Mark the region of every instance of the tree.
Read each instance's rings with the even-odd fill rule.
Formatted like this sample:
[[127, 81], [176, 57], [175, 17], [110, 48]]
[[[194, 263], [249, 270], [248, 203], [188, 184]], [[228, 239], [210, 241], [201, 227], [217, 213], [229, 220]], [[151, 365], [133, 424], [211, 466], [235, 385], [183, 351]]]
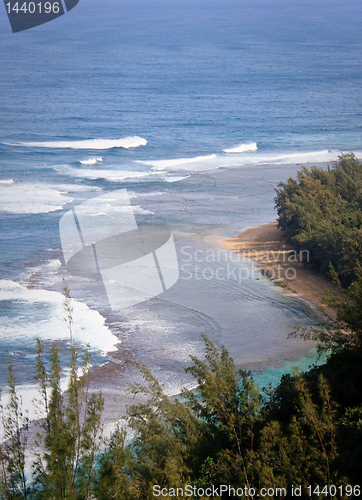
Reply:
[[338, 441], [340, 452], [339, 456], [337, 458], [338, 466], [345, 475], [349, 478], [351, 484], [359, 484], [361, 474], [362, 452], [362, 406], [352, 408], [347, 408], [343, 416], [340, 421], [338, 436]]
[[176, 489], [181, 488], [190, 483], [190, 479], [202, 460], [203, 437], [202, 432], [205, 424], [196, 417], [188, 406], [165, 395], [159, 383], [144, 365], [137, 364], [146, 384], [135, 383], [132, 387], [133, 394], [142, 400], [128, 408], [128, 424], [133, 432], [133, 438], [129, 448], [129, 460], [127, 469], [130, 476], [138, 482], [140, 498], [153, 498], [152, 489], [154, 485]]
[[261, 412], [262, 398], [248, 373], [243, 371], [237, 372], [233, 361], [224, 345], [219, 352], [208, 336], [202, 334], [206, 347], [206, 362], [192, 356], [193, 365], [186, 370], [195, 377], [198, 383], [197, 393], [186, 392], [189, 404], [196, 416], [208, 425], [204, 430], [206, 439], [209, 444], [211, 457], [215, 464], [213, 470], [219, 482], [244, 485], [250, 488], [253, 475], [253, 464], [255, 457], [255, 429]]
[[357, 277], [357, 270], [362, 254], [362, 164], [352, 153], [341, 155], [332, 168], [325, 169], [313, 167], [309, 170], [304, 167], [297, 175], [297, 179], [288, 179], [287, 183], [279, 183], [275, 200], [278, 217], [278, 223], [287, 238], [297, 250], [309, 250], [309, 262], [304, 263], [328, 276], [331, 263], [343, 287], [348, 287]]
[[41, 400], [45, 413], [45, 417], [41, 425], [42, 431], [38, 437], [44, 451], [43, 455], [39, 457], [35, 466], [35, 483], [37, 490], [36, 498], [40, 500], [65, 500], [92, 499], [92, 487], [95, 481], [96, 472], [95, 468], [96, 456], [103, 441], [102, 435], [101, 416], [104, 402], [101, 394], [92, 394], [89, 389], [90, 363], [90, 358], [88, 350], [84, 357], [82, 373], [78, 375], [78, 357], [72, 336], [72, 307], [68, 289], [64, 289], [65, 305], [71, 345], [70, 350], [71, 355], [69, 383], [67, 393], [63, 393], [61, 386], [62, 371], [57, 348], [54, 343], [51, 350], [51, 374], [47, 373], [44, 362], [42, 342], [38, 341], [37, 367], [37, 380], [40, 386]]
[[8, 370], [9, 403], [6, 406], [0, 405], [2, 429], [2, 442], [0, 446], [0, 465], [1, 469], [0, 490], [1, 495], [7, 500], [24, 499], [28, 499], [28, 487], [26, 479], [25, 466], [25, 455], [29, 425], [29, 418], [23, 413], [21, 397], [18, 396], [16, 390], [16, 383], [12, 365], [9, 363]]
[[[324, 303], [337, 310], [337, 320], [341, 325], [341, 327], [347, 329], [348, 333], [345, 337], [345, 346], [352, 348], [357, 351], [362, 355], [362, 269], [360, 265], [358, 265], [356, 280], [347, 288], [347, 294], [348, 298], [343, 298], [336, 293], [331, 292], [324, 297]], [[341, 285], [335, 273], [331, 275], [334, 277], [334, 281], [339, 287], [341, 290]], [[333, 268], [330, 273], [333, 273]]]

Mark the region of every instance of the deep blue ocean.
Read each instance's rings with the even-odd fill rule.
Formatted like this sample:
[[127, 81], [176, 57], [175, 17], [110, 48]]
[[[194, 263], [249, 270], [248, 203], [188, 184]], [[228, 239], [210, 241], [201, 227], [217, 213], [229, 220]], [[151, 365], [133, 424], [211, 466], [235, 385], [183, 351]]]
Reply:
[[[286, 337], [296, 324], [315, 324], [319, 320], [312, 308], [257, 276], [243, 281], [231, 278], [221, 281], [205, 278], [202, 267], [157, 298], [115, 314], [110, 311], [91, 280], [72, 276], [66, 269], [60, 244], [59, 220], [66, 211], [85, 200], [126, 187], [139, 222], [157, 220], [173, 231], [181, 267], [185, 262], [185, 245], [191, 253], [220, 250], [219, 241], [252, 226], [275, 221], [274, 198], [277, 184], [296, 174], [303, 164], [331, 165], [341, 152], [353, 151], [362, 158], [362, 3], [358, 0], [321, 0], [191, 1], [81, 0], [75, 9], [53, 22], [13, 35], [4, 8], [0, 7], [0, 326], [0, 384], [5, 385], [7, 361], [12, 358], [20, 384], [28, 388], [32, 383], [36, 336], [48, 343], [57, 340], [64, 357], [68, 340], [61, 295], [64, 284], [68, 285], [74, 298], [75, 339], [79, 346], [90, 343], [95, 366], [121, 363], [127, 354], [147, 363], [172, 395], [191, 381], [183, 374], [191, 355], [203, 356], [202, 330], [218, 345], [225, 344], [239, 366], [261, 369], [302, 358], [312, 346]], [[98, 383], [106, 392], [121, 394], [132, 376], [114, 375], [99, 374]]]

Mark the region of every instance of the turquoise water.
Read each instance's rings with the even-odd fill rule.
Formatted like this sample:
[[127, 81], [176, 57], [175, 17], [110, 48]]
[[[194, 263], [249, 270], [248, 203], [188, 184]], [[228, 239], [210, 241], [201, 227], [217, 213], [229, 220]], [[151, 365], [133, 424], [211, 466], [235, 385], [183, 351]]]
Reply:
[[305, 372], [316, 366], [322, 365], [326, 360], [326, 356], [317, 356], [315, 350], [311, 348], [310, 354], [296, 361], [289, 361], [282, 366], [278, 367], [269, 367], [261, 373], [253, 374], [254, 382], [258, 385], [259, 389], [271, 387], [275, 388], [279, 383], [282, 376], [287, 374], [292, 375], [296, 369], [299, 372]]

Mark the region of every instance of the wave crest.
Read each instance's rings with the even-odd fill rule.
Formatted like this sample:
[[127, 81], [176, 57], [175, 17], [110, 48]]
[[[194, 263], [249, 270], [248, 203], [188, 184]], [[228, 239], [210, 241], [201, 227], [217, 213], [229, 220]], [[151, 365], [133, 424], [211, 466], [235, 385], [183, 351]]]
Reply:
[[224, 153], [240, 153], [252, 151], [256, 151], [258, 148], [257, 149], [257, 144], [254, 142], [250, 142], [246, 143], [243, 143], [238, 146], [234, 148], [228, 149], [223, 150]]
[[94, 180], [99, 179], [104, 179], [111, 182], [117, 182], [122, 181], [126, 179], [133, 179], [145, 177], [156, 174], [155, 172], [133, 171], [115, 170], [111, 170], [85, 169], [87, 168], [81, 169], [80, 168], [67, 171], [67, 174], [73, 176], [82, 178], [86, 178]]
[[84, 149], [103, 150], [115, 148], [121, 148], [128, 149], [146, 145], [148, 141], [143, 138], [136, 136], [119, 139], [93, 139], [77, 141], [59, 141], [37, 142], [21, 142], [16, 144], [6, 143], [2, 143], [13, 146], [21, 146], [59, 149]]
[[18, 214], [32, 214], [45, 213], [62, 210], [64, 204], [71, 202], [72, 198], [65, 196], [59, 191], [45, 185], [17, 184], [10, 184], [0, 186], [0, 212], [6, 212]]
[[93, 165], [104, 160], [103, 159], [102, 157], [98, 157], [96, 158], [91, 158], [87, 160], [80, 161], [81, 164], [86, 165]]
[[158, 160], [144, 161], [139, 160], [135, 163], [140, 163], [155, 167], [154, 170], [162, 170], [173, 167], [208, 161], [217, 158], [215, 154], [205, 156], [201, 156], [190, 158], [184, 158], [164, 160]]
[[[64, 322], [64, 297], [62, 293], [40, 289], [28, 289], [16, 282], [8, 280], [0, 280], [0, 301], [12, 301], [22, 308], [22, 313], [28, 320], [19, 325], [17, 321], [8, 320], [2, 324], [2, 336], [16, 340], [23, 338], [38, 338], [52, 340], [69, 340], [69, 333]], [[117, 350], [118, 339], [106, 326], [104, 317], [97, 311], [91, 309], [85, 304], [72, 299], [74, 319], [74, 339], [83, 344], [89, 344], [92, 349], [100, 350], [104, 355], [108, 352]], [[29, 306], [37, 303], [37, 307], [44, 310], [44, 318], [40, 322], [34, 315], [34, 309]]]

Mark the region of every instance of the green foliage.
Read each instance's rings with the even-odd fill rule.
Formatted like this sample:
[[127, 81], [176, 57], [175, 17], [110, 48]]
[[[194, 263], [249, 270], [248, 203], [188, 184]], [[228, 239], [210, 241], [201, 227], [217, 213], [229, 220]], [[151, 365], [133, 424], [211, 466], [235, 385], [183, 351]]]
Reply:
[[70, 350], [71, 356], [68, 390], [65, 394], [61, 388], [62, 372], [57, 347], [53, 345], [51, 351], [51, 369], [49, 374], [45, 368], [43, 344], [38, 340], [38, 347], [36, 367], [37, 373], [36, 377], [41, 398], [37, 405], [42, 409], [43, 417], [39, 422], [38, 444], [39, 448], [37, 460], [31, 464], [34, 472], [32, 484], [28, 487], [30, 463], [26, 463], [26, 452], [29, 421], [22, 411], [21, 398], [17, 395], [15, 379], [11, 364], [9, 365], [8, 392], [9, 403], [1, 407], [2, 441], [0, 448], [0, 498], [8, 500], [22, 499], [45, 500], [87, 500], [92, 498], [96, 480], [96, 459], [103, 441], [101, 430], [101, 415], [103, 407], [103, 399], [101, 394], [91, 394], [89, 387], [90, 357], [87, 352], [79, 375], [77, 354], [72, 338], [71, 330], [72, 324], [72, 309], [69, 291], [65, 289], [65, 301], [71, 344]]
[[165, 395], [159, 383], [143, 365], [138, 365], [146, 384], [133, 384], [132, 393], [142, 400], [128, 409], [129, 424], [134, 433], [133, 441], [130, 450], [132, 457], [129, 463], [129, 471], [132, 477], [137, 478], [141, 495], [146, 498], [152, 498], [152, 489], [155, 484], [165, 487], [182, 488], [185, 484], [189, 484], [192, 471], [202, 459], [203, 436], [202, 431], [205, 424], [195, 416], [188, 406], [176, 400], [174, 401]]
[[338, 440], [340, 451], [338, 459], [339, 467], [344, 474], [349, 477], [352, 483], [359, 484], [361, 476], [362, 450], [362, 406], [352, 408], [347, 408], [343, 416], [340, 421], [339, 426]]
[[[52, 390], [50, 399], [48, 395], [42, 400], [45, 408], [49, 402], [39, 439], [45, 451], [42, 457], [37, 460], [36, 468], [37, 499], [91, 499], [91, 490], [95, 477], [95, 459], [101, 443], [101, 426], [100, 417], [103, 407], [103, 399], [101, 394], [89, 394], [89, 360], [87, 359], [81, 376], [77, 375], [76, 352], [72, 344], [71, 351], [71, 372], [68, 390], [65, 398], [60, 386], [61, 372], [57, 349], [53, 345], [52, 352], [52, 370], [50, 385]], [[38, 365], [41, 369], [37, 376], [44, 370], [44, 366], [38, 357]], [[41, 344], [37, 354], [40, 358]]]
[[198, 395], [188, 392], [187, 394], [190, 406], [197, 417], [207, 424], [204, 431], [211, 455], [214, 462], [213, 473], [219, 482], [250, 486], [250, 469], [253, 465], [255, 446], [255, 428], [261, 412], [262, 398], [248, 373], [242, 371], [237, 373], [232, 359], [223, 345], [219, 352], [213, 343], [203, 334], [206, 347], [206, 362], [191, 356], [194, 365], [186, 370], [196, 378], [198, 385]]
[[[86, 353], [81, 372], [72, 336], [72, 309], [69, 294], [66, 290], [67, 323], [70, 335], [70, 364], [68, 389], [65, 393], [61, 388], [62, 371], [56, 345], [51, 349], [51, 369], [47, 371], [43, 346], [39, 340], [36, 367], [43, 418], [40, 422], [38, 458], [33, 465], [34, 475], [31, 485], [25, 471], [30, 469], [26, 459], [28, 420], [23, 414], [11, 365], [9, 369], [9, 403], [1, 408], [4, 439], [0, 447], [0, 498], [6, 500], [137, 500], [154, 498], [153, 489], [155, 485], [172, 491], [174, 498], [186, 498], [181, 492], [188, 485], [204, 488], [226, 484], [236, 488], [286, 488], [287, 495], [267, 498], [287, 498], [293, 485], [301, 485], [304, 491], [302, 498], [308, 498], [306, 486], [359, 484], [362, 438], [362, 365], [359, 344], [351, 341], [347, 347], [335, 350], [326, 363], [303, 374], [297, 372], [283, 377], [278, 387], [263, 395], [255, 385], [250, 373], [236, 370], [233, 360], [223, 345], [219, 350], [207, 336], [203, 335], [206, 348], [205, 360], [191, 357], [193, 364], [186, 370], [197, 380], [197, 390], [183, 392], [182, 401], [167, 396], [158, 381], [144, 365], [135, 363], [144, 380], [130, 387], [136, 402], [128, 408], [127, 424], [131, 439], [126, 440], [126, 431], [118, 426], [107, 441], [102, 438], [101, 416], [103, 407], [103, 396], [91, 392], [89, 384], [90, 358]], [[357, 336], [361, 324], [357, 310], [341, 308], [341, 318], [349, 312], [349, 320]], [[360, 301], [359, 280], [351, 287], [351, 300]], [[248, 498], [256, 500], [257, 494]]]
[[[1, 446], [1, 498], [6, 499], [129, 500], [152, 499], [154, 485], [180, 491], [190, 484], [202, 488], [228, 483], [235, 488], [285, 488], [290, 492], [292, 485], [300, 484], [305, 492], [308, 485], [329, 484], [343, 485], [357, 483], [360, 473], [362, 434], [362, 391], [358, 392], [360, 372], [350, 374], [356, 390], [343, 399], [342, 368], [348, 373], [353, 365], [352, 356], [361, 359], [355, 351], [343, 350], [332, 356], [326, 364], [307, 373], [284, 376], [279, 386], [265, 400], [248, 373], [236, 370], [233, 361], [224, 346], [220, 350], [204, 335], [206, 360], [193, 357], [193, 364], [188, 370], [198, 381], [197, 392], [184, 391], [183, 402], [165, 395], [159, 383], [143, 365], [138, 365], [144, 380], [131, 388], [138, 401], [128, 409], [128, 425], [133, 439], [126, 444], [126, 432], [118, 426], [106, 444], [100, 438], [100, 419], [103, 402], [100, 396], [89, 394], [88, 380], [89, 362], [87, 358], [81, 375], [77, 375], [77, 358], [73, 345], [71, 349], [70, 382], [66, 395], [60, 389], [61, 372], [57, 349], [53, 346], [50, 373], [45, 370], [43, 346], [38, 342], [37, 376], [44, 410], [40, 439], [42, 445], [36, 465], [33, 483], [29, 489], [25, 479], [25, 455], [27, 422], [22, 415], [11, 367], [9, 372], [10, 402], [3, 410], [3, 421], [7, 430], [7, 440]], [[339, 358], [349, 355], [347, 363]], [[354, 406], [345, 406], [352, 398]], [[185, 498], [176, 494], [174, 498]]]
[[[101, 426], [101, 415], [103, 408], [103, 398], [101, 394], [92, 394], [89, 390], [90, 357], [88, 351], [85, 356], [81, 376], [78, 372], [77, 353], [72, 338], [72, 310], [69, 291], [65, 289], [65, 306], [67, 315], [66, 319], [71, 339], [71, 357], [69, 382], [67, 392], [64, 396], [61, 386], [61, 379], [62, 373], [57, 348], [53, 344], [51, 352], [51, 375], [46, 372], [43, 357], [43, 346], [38, 340], [37, 371], [37, 380], [39, 384], [45, 416], [41, 426], [43, 431], [37, 436], [45, 452], [35, 464], [35, 479], [37, 490], [36, 499], [56, 500], [65, 499], [69, 500], [88, 499], [92, 498], [92, 489], [95, 479], [95, 459], [102, 443]], [[51, 394], [47, 393], [50, 384]]]
[[278, 223], [289, 240], [297, 250], [309, 250], [309, 262], [304, 262], [325, 275], [329, 275], [331, 265], [343, 286], [349, 286], [357, 277], [357, 268], [362, 256], [362, 163], [351, 153], [340, 156], [338, 161], [332, 169], [325, 170], [313, 166], [310, 170], [304, 168], [298, 173], [297, 180], [290, 179], [285, 183], [280, 183], [275, 201], [278, 215]]
[[137, 480], [130, 475], [129, 470], [129, 462], [132, 458], [129, 448], [125, 446], [125, 441], [126, 433], [117, 425], [107, 445], [106, 449], [102, 452], [99, 463], [99, 469], [94, 489], [94, 493], [96, 500], [107, 500], [111, 499], [116, 500], [134, 500], [142, 498], [138, 487]]
[[362, 354], [362, 274], [362, 270], [359, 263], [356, 271], [357, 275], [356, 280], [350, 285], [346, 291], [348, 298], [346, 299], [342, 298], [336, 293], [330, 293], [324, 298], [324, 302], [337, 310], [337, 319], [342, 325], [348, 329], [348, 334], [345, 338], [344, 346], [357, 350]]
[[25, 471], [25, 455], [29, 423], [28, 417], [23, 415], [21, 398], [19, 398], [16, 392], [16, 384], [12, 364], [8, 365], [8, 390], [9, 401], [5, 408], [1, 404], [2, 441], [0, 448], [0, 465], [1, 469], [0, 484], [0, 493], [5, 500], [15, 499], [28, 499], [28, 490]]

